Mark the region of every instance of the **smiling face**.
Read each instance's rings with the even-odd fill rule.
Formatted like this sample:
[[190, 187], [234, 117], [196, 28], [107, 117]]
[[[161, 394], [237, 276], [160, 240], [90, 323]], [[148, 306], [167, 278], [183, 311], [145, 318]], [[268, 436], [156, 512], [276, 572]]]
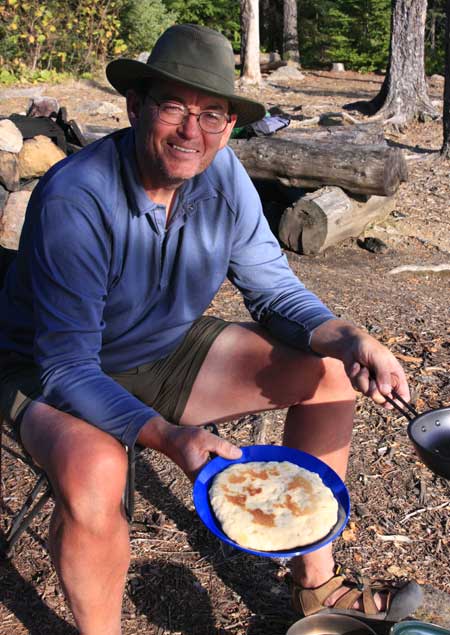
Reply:
[[127, 96], [128, 117], [135, 132], [137, 159], [141, 178], [144, 186], [148, 191], [157, 190], [174, 190], [185, 181], [204, 171], [212, 162], [217, 152], [227, 144], [237, 116], [231, 114], [231, 119], [224, 131], [218, 134], [207, 133], [200, 128], [198, 120], [193, 116], [189, 116], [180, 124], [168, 124], [158, 119], [158, 107], [152, 97], [159, 103], [168, 101], [180, 104], [188, 109], [190, 114], [198, 114], [206, 110], [227, 114], [230, 107], [226, 99], [209, 95], [198, 90], [187, 87], [175, 82], [159, 81], [152, 85], [147, 96], [143, 99], [133, 90], [128, 91]]

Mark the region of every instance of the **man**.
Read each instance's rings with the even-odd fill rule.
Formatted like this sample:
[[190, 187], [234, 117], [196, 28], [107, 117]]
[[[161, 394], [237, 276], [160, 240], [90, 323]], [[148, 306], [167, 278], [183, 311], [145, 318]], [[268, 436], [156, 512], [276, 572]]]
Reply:
[[[50, 530], [50, 552], [80, 632], [84, 635], [118, 635], [124, 586], [129, 562], [128, 529], [121, 502], [127, 466], [125, 447], [137, 443], [165, 453], [192, 479], [212, 452], [227, 458], [239, 458], [241, 450], [201, 428], [209, 422], [229, 420], [249, 412], [288, 407], [283, 443], [319, 456], [344, 478], [351, 435], [355, 387], [381, 405], [394, 387], [406, 400], [410, 397], [403, 370], [388, 349], [350, 323], [336, 318], [292, 273], [262, 214], [260, 201], [246, 173], [227, 145], [233, 127], [263, 118], [264, 106], [234, 94], [234, 60], [230, 43], [216, 31], [192, 25], [177, 25], [164, 32], [146, 64], [124, 59], [109, 64], [107, 78], [126, 98], [131, 127], [95, 143], [56, 166], [41, 180], [30, 201], [17, 259], [8, 272], [1, 298], [0, 330], [2, 409], [18, 425], [25, 448], [50, 477], [56, 502]], [[327, 610], [367, 612], [378, 618], [400, 619], [420, 603], [420, 588], [412, 582], [397, 594], [360, 592], [335, 574], [331, 546], [292, 561], [294, 606], [305, 613]], [[201, 317], [226, 276], [241, 290], [254, 323], [230, 324], [218, 319]]]

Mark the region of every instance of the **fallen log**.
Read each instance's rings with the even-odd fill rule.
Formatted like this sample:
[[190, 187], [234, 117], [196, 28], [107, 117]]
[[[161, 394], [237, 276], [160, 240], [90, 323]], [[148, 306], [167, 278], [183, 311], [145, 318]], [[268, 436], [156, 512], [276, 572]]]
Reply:
[[284, 211], [280, 220], [278, 232], [280, 240], [288, 248], [299, 253], [311, 255], [320, 253], [330, 246], [335, 245], [351, 237], [358, 237], [371, 222], [384, 218], [393, 210], [395, 203], [395, 197], [371, 196], [366, 200], [362, 197], [357, 198], [348, 196], [340, 187], [326, 187], [310, 193], [301, 198], [293, 205]]
[[331, 140], [329, 143], [318, 143], [308, 139], [300, 139], [293, 141], [273, 137], [245, 140], [231, 140], [230, 145], [244, 165], [251, 178], [276, 179], [288, 186], [308, 188], [312, 189], [326, 185], [335, 185], [352, 192], [369, 195], [390, 196], [396, 192], [401, 182], [407, 180], [407, 169], [406, 162], [400, 149], [382, 145], [361, 145]]
[[380, 123], [367, 123], [369, 124], [347, 125], [343, 125], [328, 127], [320, 126], [316, 126], [309, 128], [293, 128], [289, 127], [277, 132], [277, 138], [293, 141], [310, 140], [316, 142], [332, 143], [335, 141], [342, 143], [352, 143], [362, 145], [383, 145], [387, 146], [383, 128]]

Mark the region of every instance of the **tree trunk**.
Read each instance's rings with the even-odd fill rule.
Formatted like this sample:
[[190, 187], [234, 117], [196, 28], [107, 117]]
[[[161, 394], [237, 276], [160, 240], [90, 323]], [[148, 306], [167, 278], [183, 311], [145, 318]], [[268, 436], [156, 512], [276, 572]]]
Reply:
[[260, 60], [259, 20], [259, 9], [258, 0], [241, 0], [241, 81], [246, 84], [253, 84], [258, 85], [261, 83]]
[[352, 143], [342, 143], [339, 139], [325, 143], [316, 142], [309, 139], [298, 139], [294, 142], [273, 137], [244, 140], [232, 140], [229, 144], [243, 164], [251, 178], [274, 180], [291, 187], [315, 188], [325, 185], [336, 185], [352, 192], [363, 194], [389, 196], [395, 193], [401, 182], [407, 180], [407, 166], [401, 150], [384, 145], [360, 145]]
[[298, 32], [297, 13], [297, 0], [284, 0], [283, 7], [283, 60], [290, 61], [299, 64], [300, 60], [299, 53]]
[[299, 253], [310, 255], [321, 253], [327, 248], [337, 244], [351, 237], [359, 237], [369, 223], [384, 218], [394, 209], [395, 197], [387, 197], [373, 196], [365, 201], [359, 201], [349, 196], [338, 187], [324, 187], [299, 199], [295, 204], [284, 211], [279, 224], [279, 238], [288, 248]]
[[441, 150], [441, 156], [447, 159], [450, 159], [450, 0], [446, 0], [446, 22], [445, 45], [445, 75], [444, 94], [443, 117], [443, 144]]
[[283, 15], [281, 0], [260, 0], [259, 4], [260, 10], [260, 31], [261, 43], [265, 50], [272, 52], [280, 52], [283, 50], [282, 35], [282, 25], [281, 23]]
[[377, 112], [390, 123], [400, 127], [405, 125], [414, 118], [424, 119], [427, 115], [434, 118], [438, 116], [428, 96], [425, 78], [424, 59], [424, 43], [427, 0], [392, 0], [391, 37], [388, 70], [380, 92], [370, 103], [373, 112]]

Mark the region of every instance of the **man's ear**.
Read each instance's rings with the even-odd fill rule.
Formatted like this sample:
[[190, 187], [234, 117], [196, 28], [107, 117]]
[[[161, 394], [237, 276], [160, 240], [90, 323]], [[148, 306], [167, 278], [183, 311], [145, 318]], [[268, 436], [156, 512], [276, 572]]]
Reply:
[[222, 134], [222, 135], [219, 148], [220, 149], [224, 148], [227, 144], [231, 135], [233, 129], [236, 123], [237, 119], [237, 115], [235, 114], [231, 114], [230, 117], [230, 121]]
[[130, 123], [133, 128], [136, 126], [140, 115], [140, 111], [142, 106], [142, 100], [133, 88], [126, 91], [126, 98], [127, 112]]

